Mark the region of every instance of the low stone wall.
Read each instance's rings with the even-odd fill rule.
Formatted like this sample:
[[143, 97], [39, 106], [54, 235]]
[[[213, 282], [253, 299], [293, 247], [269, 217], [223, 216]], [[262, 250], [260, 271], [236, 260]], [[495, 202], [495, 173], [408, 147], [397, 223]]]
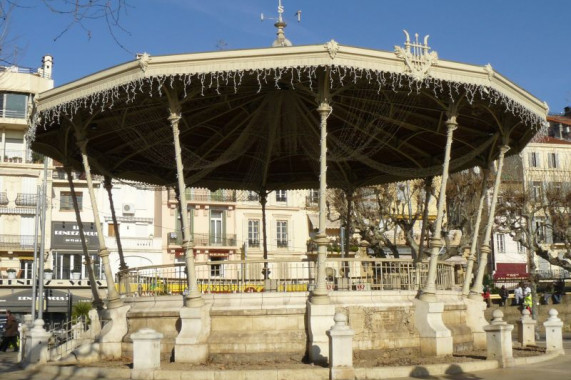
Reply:
[[[540, 333], [544, 331], [543, 323], [550, 317], [548, 313], [550, 309], [555, 309], [559, 312], [558, 317], [564, 322], [563, 329], [563, 333], [571, 333], [571, 295], [565, 295], [560, 304], [538, 305], [538, 324]], [[521, 308], [516, 306], [499, 306], [495, 304], [486, 309], [485, 315], [487, 320], [490, 321], [493, 310], [500, 308], [504, 314], [504, 320], [510, 324], [515, 324], [521, 317]]]
[[[211, 332], [208, 342], [211, 357], [223, 357], [229, 360], [233, 358], [262, 357], [267, 358], [272, 355], [287, 355], [302, 358], [307, 350], [308, 339], [307, 324], [307, 293], [257, 293], [204, 295], [205, 302], [211, 303]], [[400, 351], [403, 355], [418, 355], [420, 351], [420, 339], [415, 324], [413, 301], [417, 293], [411, 291], [390, 291], [334, 292], [330, 295], [337, 312], [342, 312], [348, 316], [348, 324], [355, 332], [353, 347], [355, 351], [382, 350]], [[179, 311], [183, 304], [181, 296], [163, 296], [132, 298], [124, 300], [131, 306], [128, 316], [129, 332], [123, 343], [123, 356], [132, 357], [132, 342], [129, 335], [143, 328], [150, 328], [163, 334], [161, 354], [163, 360], [168, 360], [172, 355], [175, 339], [180, 329]], [[439, 292], [439, 300], [445, 304], [443, 321], [453, 334], [454, 352], [472, 349], [472, 333], [466, 325], [466, 307], [457, 292]]]

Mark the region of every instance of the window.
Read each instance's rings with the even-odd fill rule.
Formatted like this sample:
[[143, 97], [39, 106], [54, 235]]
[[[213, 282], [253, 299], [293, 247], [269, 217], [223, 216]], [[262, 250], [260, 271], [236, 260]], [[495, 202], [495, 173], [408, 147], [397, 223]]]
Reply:
[[542, 183], [540, 182], [532, 182], [532, 195], [533, 199], [537, 201], [541, 200], [542, 194]]
[[211, 210], [210, 217], [210, 244], [216, 244], [221, 245], [223, 241], [223, 237], [224, 233], [223, 231], [224, 227], [224, 212], [221, 210]]
[[[81, 278], [88, 278], [87, 268], [84, 262], [84, 258], [83, 254], [75, 253], [64, 253], [55, 251], [53, 255], [53, 272], [54, 279], [72, 279], [72, 273], [79, 273]], [[91, 262], [95, 278], [100, 279], [104, 278], [103, 267], [99, 255], [95, 254], [91, 254]]]
[[277, 221], [277, 227], [276, 231], [277, 237], [277, 247], [281, 248], [288, 247], [288, 222], [286, 221]]
[[[60, 195], [60, 211], [73, 211], [74, 209], [73, 203], [72, 192], [61, 192]], [[78, 205], [79, 211], [82, 211], [82, 201], [83, 197], [82, 192], [77, 192], [75, 193]]]
[[219, 257], [211, 257], [210, 259], [212, 263], [210, 266], [210, 276], [213, 277], [221, 277], [223, 274], [223, 269], [222, 264], [214, 264], [215, 262], [219, 262], [223, 260], [223, 258]]
[[[116, 233], [114, 225], [111, 221], [108, 225], [108, 232], [107, 236], [111, 237], [115, 237], [116, 235]], [[120, 228], [121, 224], [118, 223], [117, 226], [120, 231], [121, 231]]]
[[496, 234], [496, 248], [498, 253], [505, 253], [505, 234]]
[[529, 155], [529, 166], [532, 167], [536, 167], [534, 168], [540, 167], [540, 158], [538, 153], [536, 152], [530, 152]]
[[525, 246], [522, 245], [521, 242], [518, 241], [517, 244], [517, 250], [519, 254], [526, 254], [526, 250]]
[[260, 224], [259, 220], [249, 220], [248, 223], [248, 245], [251, 247], [259, 247], [260, 243], [259, 228], [259, 224]]
[[309, 203], [311, 204], [315, 204], [319, 203], [319, 191], [315, 189], [311, 189], [309, 195]]
[[259, 194], [254, 191], [248, 191], [247, 194], [247, 200], [250, 201], [259, 201]]
[[28, 98], [28, 95], [24, 94], [14, 93], [0, 93], [0, 116], [8, 118], [19, 118], [23, 119], [26, 118], [26, 114]]
[[276, 201], [279, 202], [286, 202], [287, 200], [286, 190], [277, 190], [276, 193]]
[[551, 168], [555, 169], [558, 168], [558, 158], [556, 153], [548, 153], [548, 167]]

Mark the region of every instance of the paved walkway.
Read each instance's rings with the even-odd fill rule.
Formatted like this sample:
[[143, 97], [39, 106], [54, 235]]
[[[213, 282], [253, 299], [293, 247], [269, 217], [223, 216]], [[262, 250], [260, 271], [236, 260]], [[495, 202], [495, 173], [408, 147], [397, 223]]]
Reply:
[[[510, 368], [475, 372], [456, 375], [434, 376], [427, 377], [432, 380], [440, 379], [455, 380], [523, 380], [561, 380], [570, 378], [571, 368], [571, 341], [565, 341], [564, 346], [566, 351], [566, 355], [558, 357], [552, 360], [540, 363]], [[17, 361], [17, 353], [12, 352], [0, 353], [0, 380], [85, 380], [104, 379], [96, 377], [84, 378], [74, 375], [55, 375], [50, 373], [42, 372], [41, 368], [37, 370], [26, 371], [19, 368]], [[412, 379], [412, 377], [408, 377], [405, 379]], [[246, 379], [249, 377], [246, 373]], [[109, 380], [110, 376], [105, 378]]]

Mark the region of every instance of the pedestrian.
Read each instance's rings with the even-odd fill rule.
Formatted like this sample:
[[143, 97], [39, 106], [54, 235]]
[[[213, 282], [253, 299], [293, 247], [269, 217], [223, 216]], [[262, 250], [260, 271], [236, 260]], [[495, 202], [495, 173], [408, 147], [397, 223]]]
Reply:
[[491, 305], [491, 296], [490, 291], [488, 287], [484, 287], [482, 297], [483, 295], [483, 299], [486, 304], [486, 305], [488, 309]]
[[526, 282], [525, 287], [523, 291], [524, 298], [529, 294], [531, 294], [531, 288], [529, 283], [527, 283]]
[[507, 304], [507, 300], [509, 296], [509, 292], [503, 284], [499, 292], [500, 298], [500, 306], [506, 306]]
[[523, 304], [523, 308], [528, 310], [531, 314], [532, 310], [532, 304], [533, 306], [532, 300], [532, 296], [531, 291], [529, 294], [524, 297]]
[[516, 305], [517, 306], [522, 304], [523, 300], [523, 291], [522, 284], [521, 282], [517, 284], [519, 285], [514, 289], [514, 305]]
[[17, 352], [18, 350], [17, 338], [18, 334], [18, 323], [15, 318], [12, 314], [10, 310], [6, 310], [6, 319], [5, 328], [2, 340], [0, 344], [0, 351], [5, 352], [10, 345], [10, 344], [14, 347], [14, 351]]

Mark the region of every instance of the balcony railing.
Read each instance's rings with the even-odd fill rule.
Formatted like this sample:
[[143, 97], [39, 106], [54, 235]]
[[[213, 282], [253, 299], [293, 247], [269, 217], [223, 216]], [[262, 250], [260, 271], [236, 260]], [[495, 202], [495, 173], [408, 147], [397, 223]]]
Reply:
[[[236, 191], [232, 190], [218, 190], [214, 192], [204, 189], [187, 189], [185, 194], [187, 201], [204, 202], [236, 202], [237, 198], [236, 195]], [[172, 188], [169, 192], [169, 201], [176, 201], [176, 195]]]
[[[67, 176], [66, 172], [63, 167], [56, 167], [53, 171], [52, 178], [54, 179], [63, 180], [67, 180]], [[85, 176], [84, 172], [74, 170], [73, 172], [72, 170], [72, 179], [79, 180], [84, 180]]]
[[[204, 293], [290, 292], [303, 292], [310, 291], [315, 287], [316, 263], [311, 260], [274, 260], [250, 260], [199, 262], [195, 264], [198, 287]], [[426, 279], [428, 272], [428, 263], [424, 262], [415, 266], [412, 260], [380, 259], [368, 259], [353, 258], [349, 259], [327, 259], [326, 264], [326, 285], [329, 291], [418, 290]], [[150, 266], [129, 269], [125, 275], [120, 292], [129, 295], [152, 295], [185, 293], [187, 286], [185, 268], [182, 263], [172, 265]], [[460, 290], [463, 279], [455, 276], [454, 266], [447, 263], [438, 263], [436, 285], [438, 290]], [[265, 266], [270, 270], [270, 281], [265, 281], [263, 274]]]
[[[160, 249], [162, 244], [161, 238], [155, 238], [151, 237], [147, 238], [121, 237], [121, 244], [122, 248], [127, 249]], [[111, 249], [117, 249], [117, 241], [115, 237], [106, 237], [105, 239], [107, 247]]]
[[[10, 250], [19, 250], [17, 249], [26, 250], [30, 250], [34, 248], [34, 235], [18, 235], [4, 234], [0, 234], [0, 248]], [[37, 238], [40, 239], [40, 237]]]
[[[236, 247], [237, 245], [236, 234], [217, 235], [213, 234], [202, 234], [196, 233], [192, 234], [194, 246], [225, 246]], [[172, 232], [168, 236], [168, 245], [182, 245], [182, 233]]]
[[17, 206], [35, 206], [37, 205], [37, 201], [38, 199], [37, 194], [29, 193], [18, 193], [15, 202]]

